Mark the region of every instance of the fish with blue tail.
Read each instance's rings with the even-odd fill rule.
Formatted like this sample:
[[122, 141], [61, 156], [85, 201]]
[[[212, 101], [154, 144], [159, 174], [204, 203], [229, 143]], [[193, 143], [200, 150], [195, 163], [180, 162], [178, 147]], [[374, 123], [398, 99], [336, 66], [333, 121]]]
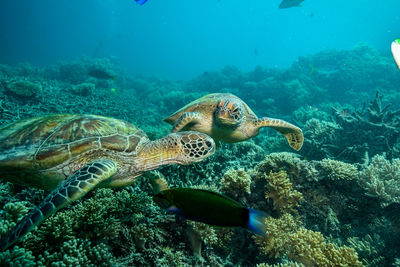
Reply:
[[174, 188], [161, 191], [153, 196], [153, 200], [162, 208], [169, 212], [173, 213], [186, 219], [200, 222], [214, 226], [225, 227], [239, 227], [244, 228], [257, 235], [264, 237], [266, 236], [266, 227], [265, 220], [269, 215], [262, 211], [245, 207], [236, 201], [224, 195], [208, 190], [188, 188]]
[[146, 0], [135, 0], [136, 3], [142, 5], [148, 1]]

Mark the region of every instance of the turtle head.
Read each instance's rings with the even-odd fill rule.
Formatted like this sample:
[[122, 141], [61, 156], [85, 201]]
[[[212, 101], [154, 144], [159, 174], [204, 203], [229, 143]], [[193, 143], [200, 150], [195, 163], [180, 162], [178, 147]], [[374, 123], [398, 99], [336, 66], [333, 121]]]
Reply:
[[185, 132], [172, 133], [158, 140], [148, 142], [143, 148], [139, 154], [138, 157], [140, 161], [140, 171], [147, 171], [155, 169], [163, 165], [170, 164], [180, 164], [184, 165], [196, 162], [199, 162], [214, 154], [215, 150], [215, 143], [213, 139], [207, 135], [199, 132], [189, 131], [183, 131]]
[[215, 153], [215, 148], [216, 148], [214, 140], [209, 136], [205, 134], [199, 132], [189, 131], [185, 131], [187, 132], [182, 132], [171, 134], [176, 136], [176, 145], [179, 152], [177, 155], [177, 159], [180, 164], [188, 164], [201, 161]]
[[223, 99], [218, 102], [218, 104], [215, 113], [216, 121], [220, 124], [226, 126], [235, 127], [239, 125], [242, 121], [244, 116], [244, 112], [245, 110], [243, 104], [240, 100], [232, 99]]

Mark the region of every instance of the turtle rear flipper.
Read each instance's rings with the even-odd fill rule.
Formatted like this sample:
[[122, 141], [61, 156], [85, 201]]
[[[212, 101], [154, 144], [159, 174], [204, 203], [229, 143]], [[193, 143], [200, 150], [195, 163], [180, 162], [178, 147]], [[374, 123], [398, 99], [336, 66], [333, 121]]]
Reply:
[[86, 165], [67, 178], [55, 189], [33, 210], [22, 219], [11, 232], [0, 239], [0, 251], [3, 251], [23, 237], [27, 233], [35, 226], [37, 225], [60, 209], [68, 205], [72, 202], [81, 198], [98, 185], [109, 178], [117, 172], [117, 166], [112, 160], [104, 159]]
[[301, 129], [294, 125], [287, 122], [283, 120], [265, 117], [259, 119], [255, 122], [257, 127], [270, 127], [284, 135], [288, 141], [289, 145], [294, 149], [298, 151], [299, 150], [300, 150], [303, 144], [304, 138], [303, 134]]

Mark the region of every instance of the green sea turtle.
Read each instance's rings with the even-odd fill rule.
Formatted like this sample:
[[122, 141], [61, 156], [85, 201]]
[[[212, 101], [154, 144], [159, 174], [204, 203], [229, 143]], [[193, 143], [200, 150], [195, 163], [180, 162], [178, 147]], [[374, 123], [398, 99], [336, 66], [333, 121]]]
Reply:
[[128, 122], [111, 118], [93, 115], [50, 115], [42, 117], [32, 118], [12, 123], [0, 129], [0, 179], [20, 184], [49, 190], [53, 190], [43, 201], [43, 202], [22, 219], [12, 231], [4, 236], [0, 241], [0, 251], [5, 249], [23, 236], [35, 226], [58, 210], [79, 199], [91, 190], [100, 187], [111, 187], [126, 186], [132, 184], [143, 172], [155, 169], [165, 164], [187, 164], [200, 161], [215, 153], [215, 145], [212, 138], [203, 133], [193, 132], [174, 133], [154, 141], [150, 141], [144, 132]]
[[173, 125], [172, 133], [187, 130], [199, 131], [207, 134], [216, 140], [232, 143], [246, 140], [257, 135], [262, 127], [269, 127], [274, 129], [284, 135], [293, 149], [298, 150], [302, 147], [304, 138], [301, 129], [285, 121], [266, 117], [258, 118], [248, 105], [235, 95], [224, 93], [214, 93], [202, 97], [188, 104], [168, 117], [164, 121]]

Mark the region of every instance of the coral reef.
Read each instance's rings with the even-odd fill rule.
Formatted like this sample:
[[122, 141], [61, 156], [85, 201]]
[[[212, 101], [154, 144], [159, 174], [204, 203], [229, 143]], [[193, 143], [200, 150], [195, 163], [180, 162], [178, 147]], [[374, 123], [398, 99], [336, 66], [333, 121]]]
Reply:
[[[29, 117], [52, 113], [89, 113], [120, 118], [136, 124], [153, 139], [165, 135], [172, 128], [161, 120], [191, 101], [211, 92], [229, 92], [240, 96], [260, 116], [278, 117], [302, 126], [305, 136], [304, 147], [294, 155], [283, 138], [268, 128], [250, 141], [233, 144], [219, 144], [214, 156], [200, 163], [187, 166], [168, 166], [160, 170], [171, 187], [190, 187], [207, 188], [224, 193], [248, 207], [260, 209], [270, 214], [267, 220], [267, 238], [251, 238], [252, 234], [243, 229], [218, 229], [200, 223], [190, 222], [167, 214], [151, 203], [152, 192], [147, 180], [152, 174], [144, 174], [135, 185], [121, 189], [99, 189], [47, 219], [15, 246], [0, 254], [0, 265], [13, 264], [17, 266], [44, 266], [52, 264], [62, 266], [133, 266], [186, 266], [343, 266], [399, 266], [400, 244], [400, 221], [395, 204], [399, 205], [400, 142], [399, 137], [400, 121], [398, 84], [400, 79], [391, 59], [362, 44], [350, 51], [331, 50], [300, 58], [288, 69], [258, 67], [247, 73], [229, 65], [220, 71], [206, 72], [190, 81], [174, 81], [163, 78], [125, 75], [111, 60], [86, 58], [43, 68], [22, 64], [14, 66], [0, 65], [0, 125]], [[22, 216], [42, 200], [47, 192], [0, 182], [0, 236], [9, 231]]]
[[265, 197], [266, 197], [267, 201], [270, 199], [273, 201], [273, 208], [278, 211], [282, 213], [294, 212], [299, 205], [299, 202], [303, 199], [302, 194], [298, 191], [293, 189], [293, 187], [289, 180], [285, 171], [281, 171], [277, 173], [270, 172], [268, 176], [266, 177], [267, 181], [267, 189]]
[[28, 100], [34, 98], [40, 94], [42, 87], [39, 85], [30, 81], [26, 80], [18, 80], [5, 85], [5, 88], [4, 93], [8, 95], [14, 96], [18, 98], [22, 98]]
[[390, 204], [395, 202], [400, 204], [400, 158], [393, 159], [392, 161], [387, 160], [384, 155], [375, 155], [371, 160], [371, 162], [361, 171], [360, 176], [360, 181], [364, 188], [366, 189], [367, 195], [379, 199], [382, 206], [386, 206]]

